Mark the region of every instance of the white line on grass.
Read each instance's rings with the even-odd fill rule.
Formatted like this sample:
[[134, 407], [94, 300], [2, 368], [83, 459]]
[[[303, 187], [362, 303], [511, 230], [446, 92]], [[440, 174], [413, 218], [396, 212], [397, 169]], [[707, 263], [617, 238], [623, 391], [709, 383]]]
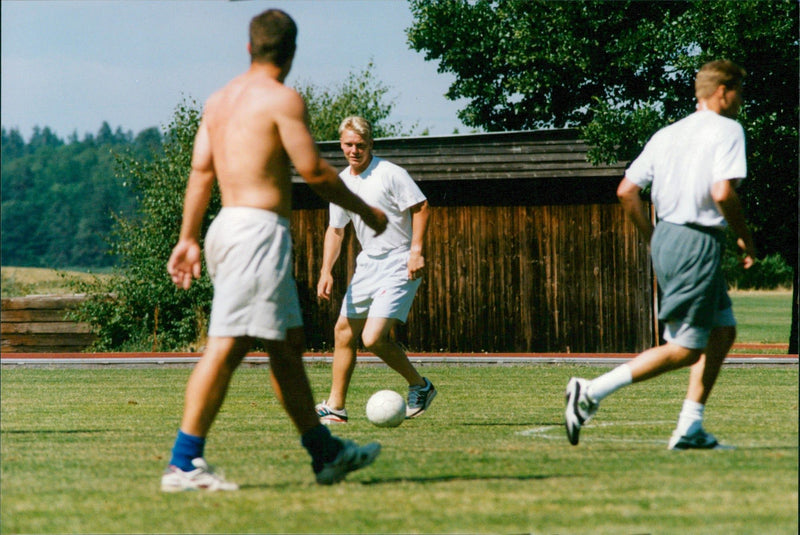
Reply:
[[[563, 425], [548, 425], [525, 430], [516, 433], [523, 436], [528, 436], [550, 440], [564, 440]], [[583, 427], [582, 430], [605, 427], [629, 427], [636, 426], [672, 424], [672, 421], [634, 421], [630, 422], [610, 422], [594, 423]], [[667, 444], [666, 440], [651, 440], [613, 437], [599, 436], [598, 437], [592, 436], [590, 442], [612, 442], [660, 444]], [[557, 435], [552, 433], [557, 430]]]

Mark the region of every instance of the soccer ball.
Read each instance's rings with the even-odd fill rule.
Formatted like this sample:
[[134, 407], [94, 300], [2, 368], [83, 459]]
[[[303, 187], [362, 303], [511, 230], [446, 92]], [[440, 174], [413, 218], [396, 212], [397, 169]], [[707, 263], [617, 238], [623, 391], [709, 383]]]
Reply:
[[380, 390], [371, 396], [366, 405], [366, 416], [370, 422], [379, 427], [395, 427], [400, 425], [405, 418], [406, 406], [404, 398], [396, 392], [391, 390]]

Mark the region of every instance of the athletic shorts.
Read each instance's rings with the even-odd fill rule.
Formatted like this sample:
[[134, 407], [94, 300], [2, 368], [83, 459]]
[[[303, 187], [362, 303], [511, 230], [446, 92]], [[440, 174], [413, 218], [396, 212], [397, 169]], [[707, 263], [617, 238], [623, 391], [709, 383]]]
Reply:
[[340, 314], [345, 317], [363, 319], [369, 317], [396, 319], [404, 323], [409, 313], [416, 293], [421, 283], [421, 279], [408, 280], [408, 267], [409, 251], [404, 251], [387, 253], [379, 256], [371, 256], [361, 253], [357, 258], [355, 272], [343, 300]]
[[223, 207], [210, 226], [205, 239], [205, 255], [207, 268], [213, 282], [214, 292], [208, 335], [215, 337], [252, 337], [267, 340], [285, 340], [289, 329], [302, 326], [302, 318], [296, 284], [292, 272], [292, 244], [288, 220], [270, 211], [247, 207]]
[[711, 330], [716, 327], [736, 325], [731, 302], [727, 292], [727, 284], [721, 270], [721, 261], [725, 235], [719, 230], [687, 225], [678, 225], [666, 222], [658, 222], [651, 243], [653, 264], [660, 290], [658, 318], [666, 324], [664, 338], [683, 347], [700, 349], [706, 346]]

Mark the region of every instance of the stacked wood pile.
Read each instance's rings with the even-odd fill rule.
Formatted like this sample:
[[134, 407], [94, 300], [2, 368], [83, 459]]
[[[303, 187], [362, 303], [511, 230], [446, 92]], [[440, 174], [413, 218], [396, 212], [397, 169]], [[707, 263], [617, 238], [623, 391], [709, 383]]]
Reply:
[[34, 295], [24, 297], [2, 298], [0, 350], [4, 353], [12, 353], [77, 352], [86, 349], [95, 339], [88, 324], [73, 321], [68, 318], [69, 311], [86, 298], [84, 295]]

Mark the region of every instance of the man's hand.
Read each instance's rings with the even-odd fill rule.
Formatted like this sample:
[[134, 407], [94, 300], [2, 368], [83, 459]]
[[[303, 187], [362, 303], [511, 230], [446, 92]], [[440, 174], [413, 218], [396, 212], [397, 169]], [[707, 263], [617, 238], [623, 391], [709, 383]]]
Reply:
[[379, 235], [385, 231], [388, 223], [388, 220], [384, 212], [378, 208], [373, 207], [369, 207], [369, 211], [362, 215], [362, 221], [375, 231], [375, 236]]
[[749, 247], [745, 243], [745, 241], [741, 238], [737, 238], [737, 244], [742, 251], [743, 251], [745, 255], [741, 262], [744, 269], [748, 269], [753, 266], [755, 261], [756, 253], [753, 246]]
[[190, 289], [192, 278], [199, 279], [201, 275], [201, 251], [198, 243], [193, 240], [181, 240], [174, 248], [167, 264], [167, 270], [170, 275], [173, 282], [177, 286], [185, 290]]
[[425, 259], [421, 254], [412, 252], [409, 257], [408, 264], [408, 277], [411, 281], [422, 277], [425, 266]]
[[333, 284], [333, 279], [332, 274], [328, 273], [320, 276], [317, 288], [317, 297], [323, 300], [330, 301], [331, 297], [332, 290]]

